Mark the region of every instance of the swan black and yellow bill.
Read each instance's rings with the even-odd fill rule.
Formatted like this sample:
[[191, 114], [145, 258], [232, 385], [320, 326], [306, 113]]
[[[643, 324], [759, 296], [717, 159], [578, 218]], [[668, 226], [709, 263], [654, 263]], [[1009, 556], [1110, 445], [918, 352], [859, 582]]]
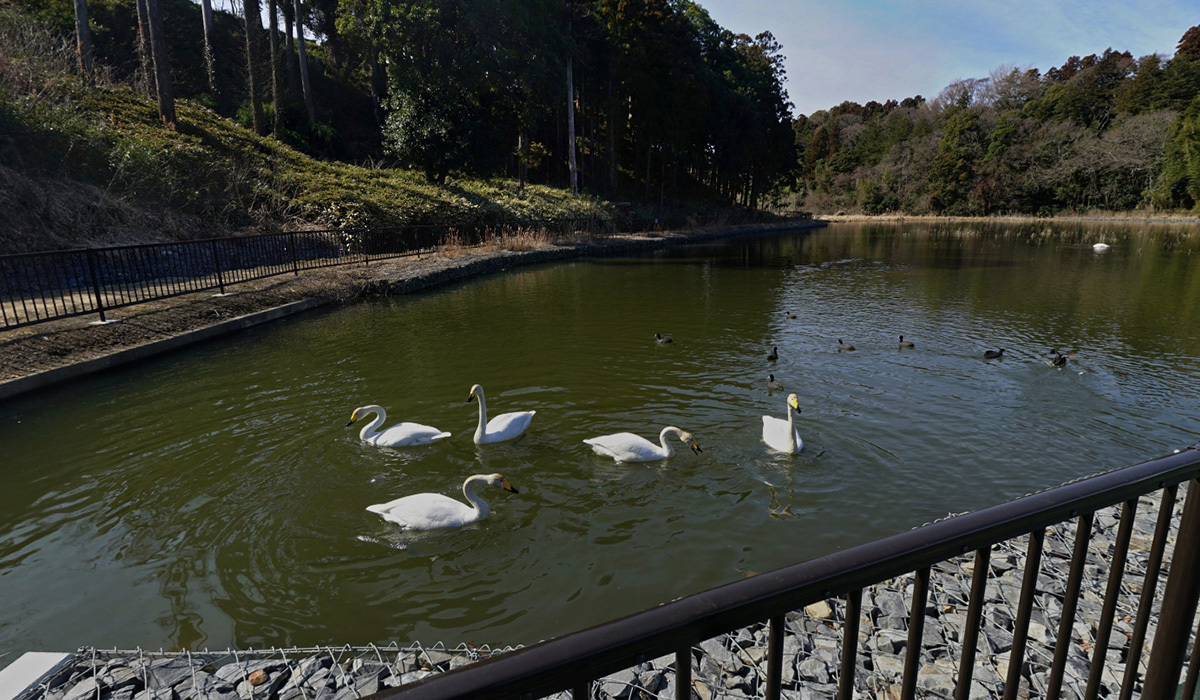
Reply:
[[519, 494], [519, 491], [514, 487], [506, 480], [503, 480], [501, 486], [505, 490], [515, 494]]
[[703, 453], [697, 442], [693, 439], [690, 446], [694, 453]]

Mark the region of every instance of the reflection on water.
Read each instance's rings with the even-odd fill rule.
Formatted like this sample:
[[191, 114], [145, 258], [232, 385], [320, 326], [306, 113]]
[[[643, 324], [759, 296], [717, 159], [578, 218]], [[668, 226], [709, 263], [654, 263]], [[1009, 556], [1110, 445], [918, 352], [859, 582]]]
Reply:
[[[409, 298], [380, 300], [258, 330], [0, 408], [0, 651], [105, 646], [182, 647], [428, 641], [527, 644], [703, 589], [1190, 444], [1200, 436], [1200, 239], [1193, 227], [1038, 226], [850, 226], [726, 241], [645, 255], [525, 269]], [[364, 510], [367, 505], [423, 490], [456, 496], [466, 475], [504, 473], [521, 495], [486, 489], [492, 518], [457, 530], [405, 533]], [[694, 432], [705, 452], [681, 450], [667, 462], [623, 465], [594, 455], [582, 439], [625, 430], [654, 439], [666, 424]], [[447, 441], [421, 448], [381, 449], [362, 444], [345, 422], [354, 406], [382, 403], [392, 422], [416, 420], [454, 433]], [[521, 443], [476, 447], [471, 440], [478, 409], [464, 400], [474, 382], [486, 387], [491, 412], [536, 408], [537, 418]], [[761, 414], [784, 416], [787, 392], [799, 394], [804, 451], [796, 457], [769, 452], [761, 441]], [[1050, 347], [1080, 351], [1062, 371], [1047, 362]], [[984, 361], [984, 349], [1006, 347], [1004, 360]], [[786, 388], [769, 394], [768, 372]], [[1099, 239], [1113, 246], [1101, 255], [1090, 248]], [[675, 337], [671, 345], [656, 344], [654, 332]], [[858, 348], [838, 353], [838, 337]], [[917, 347], [898, 348], [900, 333]]]

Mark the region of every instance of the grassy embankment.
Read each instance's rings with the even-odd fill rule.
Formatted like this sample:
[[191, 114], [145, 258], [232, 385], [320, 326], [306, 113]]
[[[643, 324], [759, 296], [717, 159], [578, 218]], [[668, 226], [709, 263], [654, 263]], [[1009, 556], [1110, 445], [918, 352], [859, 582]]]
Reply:
[[372, 168], [319, 160], [243, 127], [192, 101], [177, 101], [178, 122], [173, 130], [161, 125], [154, 102], [129, 87], [100, 76], [95, 87], [83, 87], [74, 69], [71, 42], [40, 27], [15, 9], [0, 7], [0, 132], [0, 236], [0, 253], [221, 235], [245, 231], [291, 228], [426, 223], [483, 223], [513, 219], [553, 219], [612, 215], [611, 208], [600, 200], [549, 187], [527, 186], [518, 194], [516, 181], [505, 179], [475, 180], [454, 178], [440, 187], [416, 172], [393, 168]]

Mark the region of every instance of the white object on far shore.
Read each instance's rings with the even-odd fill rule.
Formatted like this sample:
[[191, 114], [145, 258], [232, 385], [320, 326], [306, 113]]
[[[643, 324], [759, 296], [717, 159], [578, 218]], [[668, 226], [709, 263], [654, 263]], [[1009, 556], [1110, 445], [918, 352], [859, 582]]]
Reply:
[[378, 405], [369, 405], [356, 408], [346, 426], [348, 427], [361, 418], [372, 413], [376, 413], [376, 418], [364, 426], [360, 432], [360, 439], [364, 442], [383, 447], [393, 447], [423, 445], [428, 444], [450, 437], [451, 434], [430, 426], [409, 422], [402, 422], [381, 431], [377, 430], [386, 420], [386, 410]]
[[795, 414], [793, 410], [800, 412], [797, 395], [793, 393], [788, 396], [786, 404], [788, 416], [787, 421], [768, 415], [762, 415], [763, 427], [762, 438], [767, 445], [773, 449], [784, 453], [793, 454], [802, 450], [803, 442], [794, 423]]
[[474, 434], [474, 443], [479, 444], [502, 442], [516, 439], [522, 436], [532, 421], [536, 411], [524, 411], [512, 412], [498, 415], [488, 421], [484, 392], [480, 385], [475, 384], [471, 389], [467, 403], [478, 398], [479, 408], [479, 420], [477, 428]]
[[1111, 246], [1108, 244], [1101, 242], [1095, 243], [1092, 247], [1095, 252], [1102, 252], [1108, 250]]
[[667, 437], [673, 433], [696, 453], [702, 452], [692, 434], [673, 426], [667, 426], [660, 433], [660, 445], [656, 445], [649, 440], [635, 434], [624, 432], [582, 440], [587, 444], [599, 455], [613, 458], [616, 462], [640, 462], [666, 459], [674, 456], [674, 450]]
[[381, 504], [368, 506], [367, 510], [407, 529], [425, 530], [461, 526], [486, 519], [491, 513], [487, 503], [475, 493], [474, 488], [477, 484], [493, 486], [515, 494], [519, 492], [498, 473], [489, 475], [472, 475], [465, 480], [462, 490], [470, 506], [441, 494], [431, 493], [414, 494]]

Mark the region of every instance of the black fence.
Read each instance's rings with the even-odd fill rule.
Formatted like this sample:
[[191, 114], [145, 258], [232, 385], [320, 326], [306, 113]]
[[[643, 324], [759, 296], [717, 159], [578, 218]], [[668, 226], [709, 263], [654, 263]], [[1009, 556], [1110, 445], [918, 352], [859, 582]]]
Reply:
[[[676, 700], [693, 700], [693, 646], [716, 636], [764, 624], [767, 631], [765, 682], [759, 698], [780, 699], [787, 615], [833, 597], [845, 599], [836, 697], [846, 700], [865, 694], [855, 683], [864, 587], [912, 577], [901, 687], [868, 696], [916, 698], [929, 598], [931, 567], [959, 557], [971, 557], [972, 571], [953, 698], [970, 699], [978, 646], [990, 655], [993, 649], [979, 639], [994, 546], [1020, 538], [1029, 540], [1023, 562], [1015, 564], [1021, 581], [1001, 697], [1096, 698], [1111, 692], [1100, 683], [1104, 673], [1118, 673], [1120, 691], [1110, 697], [1174, 700], [1182, 679], [1184, 699], [1194, 697], [1200, 665], [1200, 644], [1194, 645], [1185, 676], [1181, 677], [1200, 595], [1200, 444], [1174, 454], [1054, 488], [1004, 504], [949, 518], [891, 537], [699, 593], [614, 621], [373, 695], [372, 700], [536, 698], [567, 692], [576, 700], [592, 699], [598, 678], [673, 654], [673, 680]], [[1064, 672], [1081, 602], [1081, 582], [1087, 561], [1107, 581], [1084, 683], [1064, 689]], [[1056, 610], [1038, 610], [1042, 626], [1054, 637], [1052, 656], [1034, 660], [1026, 654], [1041, 574], [1056, 566], [1070, 567]], [[1148, 553], [1146, 573], [1127, 582], [1126, 565], [1139, 497], [1157, 493], [1157, 516], [1149, 527], [1139, 529], [1138, 540]], [[1106, 567], [1098, 566], [1090, 549], [1097, 510], [1121, 508]], [[1117, 601], [1128, 589], [1138, 600], [1135, 616], [1115, 658], [1110, 644]], [[1046, 530], [1055, 526], [1075, 533], [1073, 546], [1057, 546], [1043, 558]], [[1032, 691], [1021, 683], [1035, 661], [1046, 688]], [[1178, 486], [1189, 482], [1181, 518], [1175, 519]], [[1089, 590], [1083, 597], [1094, 607], [1097, 599]], [[628, 698], [648, 697], [634, 688]], [[1177, 521], [1173, 547], [1167, 547]], [[1167, 571], [1165, 588], [1158, 578]]]
[[[200, 291], [217, 290], [223, 294], [228, 285], [305, 270], [345, 264], [369, 264], [374, 261], [428, 253], [449, 244], [470, 247], [522, 232], [532, 232], [554, 238], [581, 234], [602, 237], [615, 233], [613, 221], [592, 218], [548, 221], [516, 221], [498, 224], [413, 226], [389, 228], [320, 230], [188, 241], [0, 256], [0, 328], [8, 329], [62, 318], [95, 313], [104, 322], [108, 310]], [[718, 222], [747, 223], [758, 218], [749, 212], [734, 221], [726, 214], [716, 217], [629, 218], [620, 223], [621, 231], [636, 232], [694, 227]]]

